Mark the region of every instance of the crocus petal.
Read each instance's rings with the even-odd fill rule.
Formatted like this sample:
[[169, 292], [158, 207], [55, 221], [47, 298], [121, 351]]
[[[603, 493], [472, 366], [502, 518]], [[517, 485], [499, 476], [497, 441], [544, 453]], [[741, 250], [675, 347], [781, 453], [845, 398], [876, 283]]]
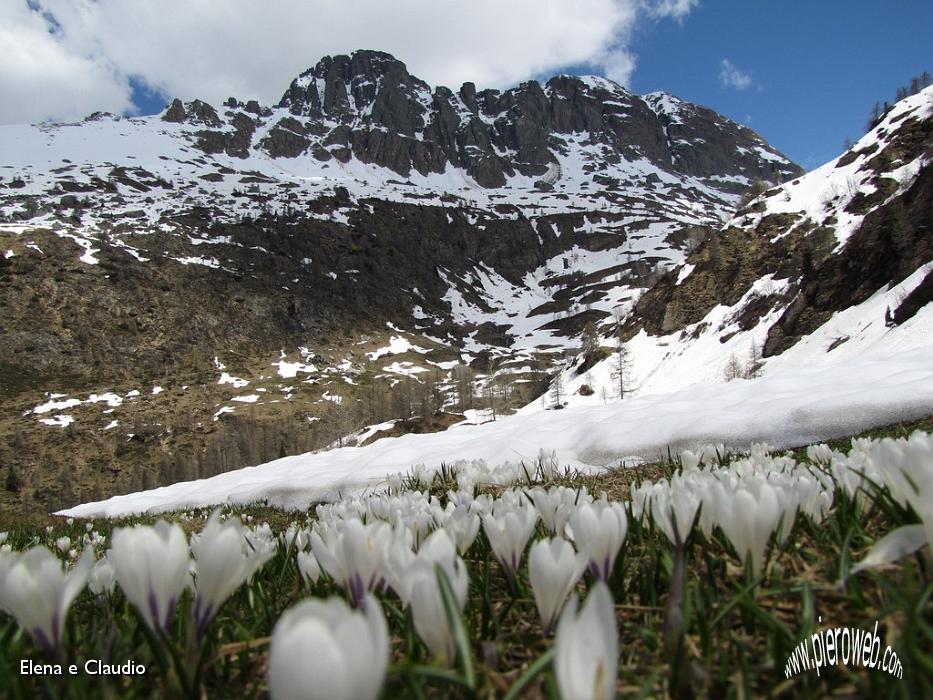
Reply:
[[614, 697], [618, 667], [618, 639], [615, 612], [609, 589], [601, 582], [597, 582], [577, 615], [577, 598], [572, 598], [565, 607], [558, 624], [555, 645], [555, 672], [562, 700], [609, 700]]

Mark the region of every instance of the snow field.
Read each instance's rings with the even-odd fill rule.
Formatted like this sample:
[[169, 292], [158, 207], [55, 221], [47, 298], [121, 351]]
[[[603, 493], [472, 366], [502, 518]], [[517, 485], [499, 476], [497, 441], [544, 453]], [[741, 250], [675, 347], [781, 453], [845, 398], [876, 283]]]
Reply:
[[192, 482], [186, 482], [70, 508], [62, 514], [84, 517], [105, 517], [197, 507], [262, 501], [288, 508], [305, 508], [309, 503], [384, 485], [389, 475], [407, 471], [420, 463], [433, 470], [443, 464], [482, 461], [486, 469], [535, 463], [540, 453], [553, 453], [562, 466], [596, 469], [663, 455], [668, 447], [677, 450], [713, 440], [735, 449], [759, 440], [782, 448], [851, 433], [872, 426], [933, 414], [933, 364], [929, 345], [892, 354], [879, 351], [827, 365], [814, 364], [781, 368], [756, 379], [690, 386], [669, 394], [646, 394], [601, 405], [582, 406], [510, 416], [478, 426], [461, 425], [440, 433], [385, 438], [363, 447], [347, 447], [323, 453], [294, 456]]

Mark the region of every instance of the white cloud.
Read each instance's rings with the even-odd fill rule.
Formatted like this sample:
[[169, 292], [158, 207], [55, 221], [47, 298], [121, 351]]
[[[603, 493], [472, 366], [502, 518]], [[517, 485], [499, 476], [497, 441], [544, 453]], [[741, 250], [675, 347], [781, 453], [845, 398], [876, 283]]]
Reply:
[[753, 85], [753, 80], [750, 74], [740, 69], [729, 60], [724, 58], [720, 64], [720, 72], [719, 76], [720, 82], [723, 87], [732, 88], [739, 90], [745, 90]]
[[6, 1], [0, 4], [0, 87], [0, 124], [49, 118], [60, 120], [81, 117], [101, 108], [121, 112], [131, 108], [130, 91], [127, 83], [119, 78], [105, 56], [72, 52], [58, 38], [50, 34], [46, 20], [23, 3]]
[[646, 0], [645, 5], [649, 13], [656, 17], [662, 18], [671, 17], [681, 21], [684, 18], [699, 4], [699, 0]]
[[627, 85], [629, 84], [636, 65], [636, 60], [634, 55], [627, 50], [618, 48], [598, 61], [605, 76], [622, 85]]
[[[266, 104], [277, 102], [293, 77], [325, 55], [369, 48], [388, 51], [407, 63], [410, 70], [430, 83], [456, 87], [472, 79], [479, 87], [503, 87], [571, 65], [586, 65], [628, 84], [636, 61], [629, 49], [631, 33], [641, 19], [685, 18], [698, 0], [481, 0], [279, 0], [268, 4], [249, 0], [163, 0], [159, 2], [128, 2], [124, 0], [30, 0], [30, 5], [4, 0], [0, 14], [0, 41], [5, 59], [0, 65], [0, 92], [4, 97], [0, 118], [3, 122], [80, 117], [96, 109], [124, 112], [129, 106], [131, 76], [170, 97], [201, 98], [216, 103], [231, 95], [243, 99], [255, 98]], [[40, 11], [54, 18], [54, 31], [50, 33]]]

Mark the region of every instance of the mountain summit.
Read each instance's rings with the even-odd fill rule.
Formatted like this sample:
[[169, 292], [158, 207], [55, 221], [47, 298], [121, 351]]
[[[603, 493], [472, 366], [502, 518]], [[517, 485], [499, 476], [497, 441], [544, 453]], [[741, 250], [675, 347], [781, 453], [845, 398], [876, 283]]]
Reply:
[[464, 83], [456, 93], [445, 87], [433, 88], [408, 72], [405, 64], [386, 53], [359, 50], [350, 55], [326, 57], [293, 81], [274, 110], [230, 99], [221, 115], [202, 103], [173, 102], [163, 119], [207, 126], [201, 145], [206, 150], [246, 158], [251, 148], [275, 158], [295, 158], [308, 154], [325, 163], [333, 159], [346, 165], [351, 159], [387, 168], [406, 177], [413, 171], [423, 176], [444, 173], [449, 166], [462, 171], [481, 187], [496, 188], [529, 178], [549, 187], [561, 179], [561, 158], [586, 145], [585, 164], [604, 173], [603, 187], [622, 184], [611, 173], [632, 174], [638, 169], [618, 167], [643, 162], [670, 173], [694, 177], [731, 179], [734, 190], [741, 189], [742, 179], [780, 180], [800, 171], [753, 132], [710, 111], [660, 92], [640, 98], [610, 80], [594, 76], [555, 76], [542, 85], [532, 80], [506, 91], [477, 89], [473, 83]]

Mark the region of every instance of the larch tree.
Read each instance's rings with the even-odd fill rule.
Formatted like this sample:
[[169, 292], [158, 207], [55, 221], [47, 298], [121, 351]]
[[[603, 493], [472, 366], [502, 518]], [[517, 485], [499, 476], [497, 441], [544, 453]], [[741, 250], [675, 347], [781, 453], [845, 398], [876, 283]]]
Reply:
[[551, 384], [549, 393], [554, 408], [563, 408], [564, 389], [562, 376], [562, 372], [558, 370]]
[[612, 357], [612, 364], [611, 375], [613, 382], [614, 393], [622, 400], [629, 390], [629, 386], [631, 363], [628, 351], [624, 343], [620, 340]]

